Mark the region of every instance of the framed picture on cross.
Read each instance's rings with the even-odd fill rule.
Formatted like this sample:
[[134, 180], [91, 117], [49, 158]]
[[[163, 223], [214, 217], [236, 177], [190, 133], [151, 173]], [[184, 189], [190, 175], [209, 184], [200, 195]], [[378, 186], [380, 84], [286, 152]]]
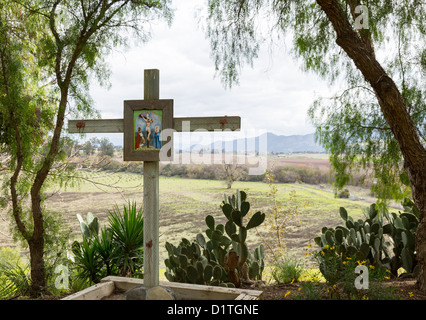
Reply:
[[173, 129], [173, 100], [168, 99], [166, 100], [130, 100], [124, 101], [124, 134], [123, 157], [124, 161], [160, 161], [160, 153], [164, 147], [167, 147], [167, 160], [171, 160], [173, 155], [173, 146], [172, 135], [166, 135], [162, 133], [168, 129]]

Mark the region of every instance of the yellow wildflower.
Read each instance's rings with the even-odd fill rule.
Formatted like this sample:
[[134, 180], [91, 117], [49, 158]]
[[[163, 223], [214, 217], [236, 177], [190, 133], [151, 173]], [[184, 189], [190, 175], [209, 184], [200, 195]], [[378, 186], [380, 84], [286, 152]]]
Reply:
[[292, 291], [287, 291], [284, 296], [284, 298], [288, 296], [291, 292]]
[[375, 269], [376, 268], [372, 265], [369, 265], [370, 270], [371, 269]]
[[412, 297], [414, 296], [413, 292], [408, 292], [409, 296]]
[[362, 300], [368, 300], [368, 297], [365, 295], [363, 295], [362, 298]]
[[324, 249], [328, 249], [329, 247], [329, 245], [327, 244], [322, 248]]

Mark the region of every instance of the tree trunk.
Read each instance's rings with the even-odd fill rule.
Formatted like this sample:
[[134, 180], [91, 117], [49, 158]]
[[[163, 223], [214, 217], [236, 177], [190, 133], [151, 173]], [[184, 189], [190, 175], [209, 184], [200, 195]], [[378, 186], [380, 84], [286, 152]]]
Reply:
[[[43, 218], [41, 214], [41, 207], [35, 216], [33, 215], [34, 228], [32, 233], [28, 230], [26, 225], [22, 220], [22, 208], [19, 199], [19, 194], [17, 186], [19, 177], [26, 157], [23, 150], [21, 133], [19, 129], [19, 125], [14, 112], [14, 106], [12, 102], [9, 106], [9, 121], [14, 130], [16, 146], [16, 166], [13, 174], [10, 180], [10, 190], [12, 201], [13, 215], [19, 231], [28, 243], [30, 252], [31, 276], [31, 282], [30, 295], [35, 298], [46, 291], [45, 270], [43, 256], [44, 243], [43, 232]], [[5, 64], [6, 56], [3, 51], [0, 56], [2, 68], [2, 74], [6, 87], [6, 96], [13, 101], [9, 94], [8, 75]], [[40, 192], [39, 194], [38, 199], [40, 199]]]
[[[61, 100], [59, 106], [56, 125], [52, 139], [50, 149], [44, 160], [43, 165], [37, 173], [31, 189], [31, 206], [34, 226], [33, 227], [33, 234], [29, 242], [29, 246], [31, 259], [31, 275], [32, 279], [31, 294], [32, 297], [36, 297], [45, 292], [46, 292], [46, 274], [43, 257], [44, 253], [44, 235], [43, 214], [41, 204], [41, 189], [49, 173], [59, 149], [59, 143], [61, 135], [61, 131], [64, 123], [64, 116], [67, 102], [68, 92], [68, 87], [61, 90]], [[70, 85], [68, 81], [66, 85]]]
[[416, 249], [419, 268], [419, 272], [417, 284], [418, 288], [424, 292], [426, 292], [426, 161], [423, 157], [423, 166], [418, 167], [406, 168], [409, 176], [414, 200], [420, 212], [420, 220], [416, 232]]
[[394, 82], [386, 73], [369, 47], [352, 27], [337, 0], [316, 0], [330, 20], [337, 34], [336, 42], [350, 57], [374, 90], [383, 114], [398, 144], [404, 159], [404, 165], [409, 177], [414, 200], [420, 212], [420, 222], [416, 234], [416, 249], [420, 272], [418, 280], [419, 289], [426, 293], [426, 151], [421, 142], [414, 124], [399, 90]]
[[31, 190], [31, 204], [34, 226], [33, 234], [30, 242], [30, 251], [34, 250], [31, 254], [31, 272], [32, 280], [31, 295], [35, 297], [41, 293], [46, 292], [46, 274], [43, 257], [44, 253], [44, 237], [43, 214], [41, 204], [41, 189], [53, 165], [59, 150], [60, 139], [63, 126], [68, 99], [68, 92], [75, 64], [82, 50], [83, 42], [88, 41], [82, 35], [79, 39], [73, 52], [71, 60], [67, 66], [64, 79], [62, 76], [62, 68], [61, 64], [63, 51], [64, 47], [59, 38], [55, 24], [55, 13], [58, 3], [53, 6], [50, 18], [50, 24], [51, 30], [55, 38], [58, 50], [56, 56], [56, 63], [55, 70], [57, 83], [61, 91], [61, 97], [58, 108], [56, 122], [49, 151], [35, 177]]
[[39, 237], [34, 237], [34, 235], [29, 244], [30, 257], [31, 265], [31, 284], [30, 293], [31, 297], [35, 298], [39, 297], [47, 292], [46, 279], [46, 274], [43, 255], [44, 251], [44, 240], [43, 236]]

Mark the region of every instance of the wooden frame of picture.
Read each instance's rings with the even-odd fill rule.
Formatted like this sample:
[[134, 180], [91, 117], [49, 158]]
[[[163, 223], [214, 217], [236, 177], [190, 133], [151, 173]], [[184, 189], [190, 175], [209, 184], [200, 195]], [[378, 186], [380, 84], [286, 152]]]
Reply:
[[162, 134], [164, 130], [173, 129], [173, 100], [169, 99], [162, 99], [158, 100], [130, 100], [124, 101], [124, 134], [123, 157], [124, 161], [160, 161], [160, 150], [167, 144], [169, 149], [167, 152], [167, 160], [172, 160], [173, 154], [173, 146], [172, 135], [166, 135]]

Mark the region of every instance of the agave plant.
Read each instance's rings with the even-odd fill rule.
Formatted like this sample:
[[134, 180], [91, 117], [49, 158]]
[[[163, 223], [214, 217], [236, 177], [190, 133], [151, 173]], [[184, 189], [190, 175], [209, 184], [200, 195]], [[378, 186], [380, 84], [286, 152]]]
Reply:
[[115, 253], [114, 243], [112, 241], [112, 231], [108, 228], [103, 228], [98, 236], [94, 240], [93, 244], [99, 255], [99, 258], [103, 263], [106, 269], [106, 273], [105, 276], [107, 276], [115, 274], [115, 270], [113, 260]]
[[74, 242], [72, 246], [72, 250], [74, 254], [75, 263], [77, 267], [78, 273], [77, 278], [84, 280], [89, 280], [95, 283], [99, 282], [102, 276], [101, 277], [102, 262], [97, 251], [97, 247], [91, 244], [87, 238], [83, 237], [82, 243]]
[[135, 202], [131, 203], [129, 202], [127, 206], [123, 206], [123, 211], [122, 213], [117, 205], [114, 206], [113, 211], [109, 211], [109, 221], [113, 245], [114, 245], [114, 256], [112, 260], [119, 269], [122, 276], [134, 276], [137, 271], [141, 270], [143, 263], [143, 215], [142, 206], [138, 209]]
[[103, 277], [110, 275], [137, 276], [142, 269], [143, 263], [143, 216], [141, 208], [137, 209], [136, 203], [129, 203], [124, 206], [122, 212], [116, 204], [109, 213], [109, 226], [99, 230], [99, 224], [98, 219], [89, 213], [85, 222], [80, 215], [77, 215], [80, 225], [83, 237], [83, 242], [74, 241], [72, 249], [75, 257], [75, 265], [79, 274], [78, 277], [83, 280], [88, 280], [96, 283]]

